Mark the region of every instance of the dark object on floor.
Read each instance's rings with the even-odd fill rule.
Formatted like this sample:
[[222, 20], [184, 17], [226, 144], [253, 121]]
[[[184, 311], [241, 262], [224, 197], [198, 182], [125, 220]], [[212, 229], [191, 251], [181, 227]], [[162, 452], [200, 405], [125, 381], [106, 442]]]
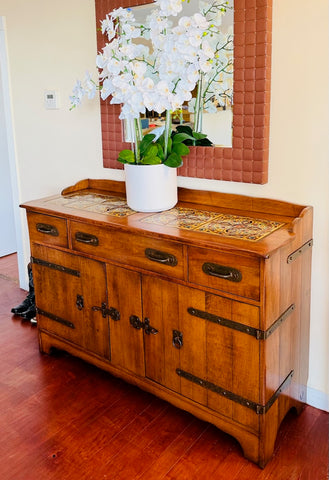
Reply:
[[27, 296], [22, 303], [11, 309], [11, 311], [13, 314], [21, 316], [25, 320], [31, 321], [31, 323], [36, 324], [35, 316], [36, 316], [35, 296], [33, 278], [31, 265], [29, 263], [28, 267], [29, 285], [29, 292]]

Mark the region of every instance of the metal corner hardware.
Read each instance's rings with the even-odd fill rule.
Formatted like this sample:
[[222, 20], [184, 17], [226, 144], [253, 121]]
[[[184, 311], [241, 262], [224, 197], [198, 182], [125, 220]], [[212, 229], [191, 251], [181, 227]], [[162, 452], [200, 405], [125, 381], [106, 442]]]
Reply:
[[265, 340], [283, 323], [286, 319], [295, 309], [295, 304], [291, 304], [282, 314], [266, 331], [259, 330], [259, 338], [257, 339], [261, 339]]
[[288, 255], [287, 259], [287, 263], [289, 264], [296, 260], [297, 258], [307, 250], [313, 246], [313, 239], [311, 239], [303, 245], [298, 249], [289, 255]]

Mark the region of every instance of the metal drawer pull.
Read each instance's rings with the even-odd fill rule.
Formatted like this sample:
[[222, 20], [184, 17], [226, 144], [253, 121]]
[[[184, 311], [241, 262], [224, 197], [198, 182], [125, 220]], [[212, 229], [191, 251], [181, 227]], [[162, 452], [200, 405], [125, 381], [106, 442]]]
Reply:
[[221, 279], [228, 280], [234, 282], [240, 282], [242, 279], [242, 275], [240, 271], [234, 268], [207, 262], [203, 264], [202, 269], [205, 274], [216, 277]]
[[37, 223], [36, 226], [37, 231], [41, 233], [50, 235], [55, 236], [59, 236], [59, 233], [56, 227], [52, 225], [43, 223]]
[[169, 253], [164, 252], [149, 248], [145, 248], [145, 255], [149, 260], [157, 262], [163, 264], [171, 266], [176, 266], [178, 262], [176, 257], [173, 255]]
[[87, 244], [95, 246], [97, 246], [99, 243], [98, 237], [94, 236], [94, 235], [82, 232], [77, 232], [76, 231], [75, 236], [76, 241]]

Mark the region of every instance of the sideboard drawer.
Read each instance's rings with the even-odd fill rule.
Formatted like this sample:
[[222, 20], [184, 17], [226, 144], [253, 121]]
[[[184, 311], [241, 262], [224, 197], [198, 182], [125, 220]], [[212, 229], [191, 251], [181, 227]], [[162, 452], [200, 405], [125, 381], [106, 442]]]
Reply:
[[222, 291], [257, 300], [259, 300], [260, 294], [260, 267], [259, 260], [256, 258], [218, 252], [211, 250], [193, 247], [189, 247], [188, 252], [188, 280], [192, 283], [216, 289]]
[[182, 245], [169, 241], [142, 236], [119, 231], [115, 229], [100, 227], [93, 225], [71, 221], [71, 230], [72, 248], [77, 251], [82, 252], [120, 263], [137, 267], [162, 274], [181, 279], [185, 279], [185, 270]]
[[41, 243], [45, 243], [56, 246], [66, 247], [68, 246], [67, 223], [65, 219], [60, 218], [48, 215], [41, 214], [30, 212], [28, 212], [27, 215], [28, 224], [31, 242]]

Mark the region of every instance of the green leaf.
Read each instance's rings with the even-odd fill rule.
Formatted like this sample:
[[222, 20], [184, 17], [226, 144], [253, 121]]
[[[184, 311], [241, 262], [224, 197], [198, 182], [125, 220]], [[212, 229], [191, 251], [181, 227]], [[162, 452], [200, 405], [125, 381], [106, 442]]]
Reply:
[[208, 135], [197, 132], [193, 132], [193, 137], [198, 140], [206, 138], [207, 136]]
[[179, 143], [181, 143], [186, 140], [194, 140], [194, 137], [189, 135], [185, 133], [178, 133], [173, 136], [173, 142], [174, 144]]
[[156, 144], [152, 143], [145, 149], [145, 151], [143, 155], [144, 157], [147, 156], [156, 156], [158, 153], [158, 148]]
[[156, 143], [162, 147], [163, 150], [164, 148], [165, 143], [164, 138], [164, 134], [163, 134], [157, 139]]
[[162, 146], [160, 144], [156, 143], [156, 144], [158, 151], [157, 156], [162, 160], [160, 161], [164, 161], [165, 160], [164, 156], [164, 152]]
[[186, 145], [182, 143], [177, 143], [179, 144], [174, 144], [173, 147], [172, 151], [178, 155], [181, 156], [188, 155], [190, 150], [189, 149]]
[[122, 150], [119, 154], [118, 161], [125, 164], [125, 163], [129, 163], [131, 164], [135, 163], [135, 158], [134, 153], [130, 150]]
[[180, 167], [183, 163], [182, 158], [174, 152], [172, 152], [168, 157], [164, 163], [166, 166], [174, 168]]
[[204, 138], [204, 139], [197, 140], [196, 143], [197, 146], [212, 146], [213, 144], [208, 138]]
[[179, 125], [176, 127], [176, 131], [179, 133], [185, 133], [191, 136], [192, 136], [193, 132], [191, 127], [186, 125]]
[[146, 150], [150, 144], [151, 144], [155, 137], [155, 134], [146, 134], [140, 144], [140, 152], [142, 157], [146, 151]]
[[161, 164], [162, 162], [160, 158], [158, 156], [150, 154], [151, 155], [144, 156], [141, 161], [142, 164], [145, 165], [152, 165]]

